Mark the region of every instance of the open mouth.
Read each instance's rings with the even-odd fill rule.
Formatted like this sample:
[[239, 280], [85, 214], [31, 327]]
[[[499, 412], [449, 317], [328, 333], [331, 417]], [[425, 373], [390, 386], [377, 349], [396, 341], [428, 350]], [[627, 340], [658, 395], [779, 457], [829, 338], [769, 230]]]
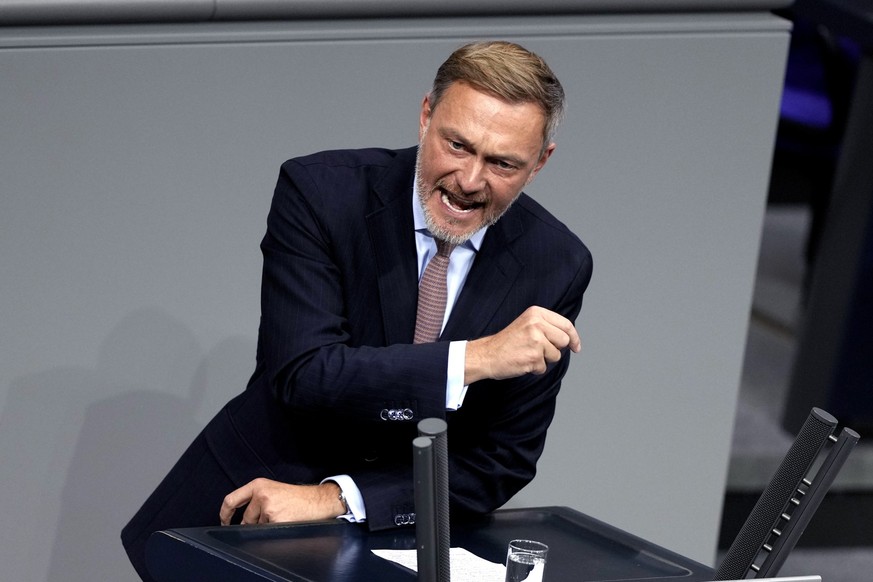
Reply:
[[459, 213], [468, 213], [485, 206], [484, 202], [467, 199], [455, 195], [449, 191], [443, 188], [441, 191], [441, 201], [452, 210]]

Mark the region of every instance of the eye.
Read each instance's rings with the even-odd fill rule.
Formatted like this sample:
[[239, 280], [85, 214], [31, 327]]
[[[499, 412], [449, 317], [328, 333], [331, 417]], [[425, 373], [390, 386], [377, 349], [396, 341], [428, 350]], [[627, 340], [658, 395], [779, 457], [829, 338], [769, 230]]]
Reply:
[[499, 159], [494, 161], [494, 163], [499, 169], [504, 170], [512, 170], [516, 169], [516, 166], [504, 160], [499, 160]]
[[452, 149], [457, 150], [459, 151], [464, 149], [464, 145], [460, 142], [453, 140], [449, 140], [449, 145]]

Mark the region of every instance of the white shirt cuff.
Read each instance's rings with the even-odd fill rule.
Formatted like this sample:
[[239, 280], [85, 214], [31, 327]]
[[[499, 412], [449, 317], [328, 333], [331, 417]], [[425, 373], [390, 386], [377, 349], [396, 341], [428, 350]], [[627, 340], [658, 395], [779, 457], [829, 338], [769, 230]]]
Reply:
[[339, 475], [328, 477], [320, 482], [333, 481], [339, 486], [343, 493], [349, 508], [349, 513], [338, 517], [353, 523], [366, 521], [366, 511], [360, 490], [349, 475]]
[[454, 411], [459, 409], [462, 405], [468, 386], [464, 384], [464, 375], [466, 348], [467, 341], [451, 341], [449, 348], [447, 371], [446, 402], [446, 409]]

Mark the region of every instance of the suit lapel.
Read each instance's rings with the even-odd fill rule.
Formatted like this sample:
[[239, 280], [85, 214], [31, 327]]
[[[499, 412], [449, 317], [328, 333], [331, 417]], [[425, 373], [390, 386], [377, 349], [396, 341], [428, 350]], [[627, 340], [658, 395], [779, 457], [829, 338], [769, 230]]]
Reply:
[[489, 229], [441, 337], [448, 339], [474, 339], [484, 335], [495, 314], [503, 304], [507, 295], [515, 283], [523, 265], [512, 252], [510, 243], [523, 233], [523, 227], [512, 208], [498, 222]]
[[367, 216], [367, 226], [376, 261], [381, 312], [387, 345], [398, 343], [411, 343], [413, 339], [417, 302], [418, 285], [414, 227], [411, 204], [415, 148], [399, 153], [393, 164], [387, 170], [384, 178], [373, 189], [382, 204]]

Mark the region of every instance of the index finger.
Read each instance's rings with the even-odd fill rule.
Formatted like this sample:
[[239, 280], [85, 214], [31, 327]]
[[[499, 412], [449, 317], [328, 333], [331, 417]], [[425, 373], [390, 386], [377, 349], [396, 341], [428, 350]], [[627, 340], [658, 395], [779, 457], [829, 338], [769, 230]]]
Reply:
[[236, 509], [250, 502], [253, 496], [254, 487], [252, 482], [251, 482], [233, 491], [226, 496], [223, 501], [219, 512], [220, 522], [223, 525], [228, 525], [234, 514]]

